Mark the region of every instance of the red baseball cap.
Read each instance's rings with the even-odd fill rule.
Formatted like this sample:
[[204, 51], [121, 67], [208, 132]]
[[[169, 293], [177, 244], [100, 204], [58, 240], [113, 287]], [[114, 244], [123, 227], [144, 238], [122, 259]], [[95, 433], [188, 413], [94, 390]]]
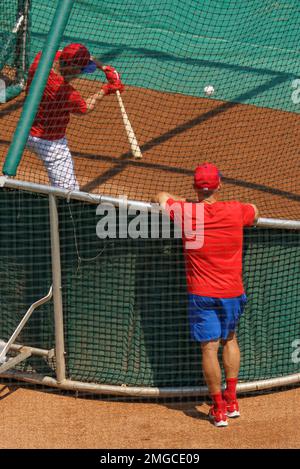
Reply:
[[72, 43], [67, 46], [62, 50], [60, 58], [64, 63], [70, 66], [76, 66], [81, 67], [81, 73], [93, 73], [96, 69], [96, 64], [91, 59], [90, 53], [87, 48], [83, 45], [78, 43]]
[[214, 190], [218, 188], [221, 181], [221, 175], [218, 169], [214, 164], [205, 162], [205, 163], [199, 166], [195, 169], [194, 176], [194, 183], [196, 188], [204, 190]]

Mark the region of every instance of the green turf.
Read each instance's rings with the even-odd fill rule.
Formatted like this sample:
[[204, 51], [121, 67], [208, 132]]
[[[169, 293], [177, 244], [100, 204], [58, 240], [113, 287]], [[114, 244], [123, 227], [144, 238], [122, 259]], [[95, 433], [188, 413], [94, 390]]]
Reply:
[[[297, 0], [276, 1], [272, 0], [200, 0], [132, 0], [128, 3], [120, 0], [107, 2], [100, 0], [76, 0], [64, 37], [63, 45], [71, 41], [79, 41], [88, 45], [93, 54], [103, 58], [105, 63], [112, 63], [122, 71], [125, 83], [141, 87], [202, 97], [204, 85], [211, 84], [216, 88], [214, 99], [246, 103], [299, 113], [299, 106], [292, 101], [292, 83], [300, 74], [299, 46], [300, 4]], [[32, 56], [41, 48], [57, 2], [53, 0], [33, 0]]]

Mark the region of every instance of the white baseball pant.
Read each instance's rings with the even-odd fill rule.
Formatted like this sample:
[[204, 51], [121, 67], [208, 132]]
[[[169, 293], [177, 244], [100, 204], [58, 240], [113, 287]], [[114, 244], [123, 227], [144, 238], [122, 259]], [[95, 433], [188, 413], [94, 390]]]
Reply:
[[67, 139], [65, 137], [57, 140], [47, 140], [29, 135], [27, 143], [27, 148], [37, 154], [43, 162], [46, 168], [50, 182], [53, 186], [70, 190], [80, 190], [78, 182], [77, 182], [74, 170], [74, 166], [72, 156], [68, 147]]

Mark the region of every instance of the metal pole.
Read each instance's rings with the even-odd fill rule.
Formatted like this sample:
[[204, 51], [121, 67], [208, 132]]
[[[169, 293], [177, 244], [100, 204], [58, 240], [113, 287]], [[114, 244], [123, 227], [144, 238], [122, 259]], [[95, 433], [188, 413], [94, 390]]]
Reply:
[[7, 342], [2, 350], [0, 350], [0, 364], [6, 357], [6, 355], [13, 344], [17, 338], [20, 334], [23, 328], [24, 328], [35, 309], [47, 302], [52, 298], [52, 285], [47, 295], [33, 303], [29, 308], [10, 338]]
[[18, 81], [20, 85], [25, 85], [25, 79], [28, 68], [28, 47], [29, 43], [30, 21], [30, 12], [31, 0], [19, 0], [18, 5], [18, 10], [20, 15], [24, 15], [24, 22], [20, 33], [18, 36], [16, 53], [19, 55], [18, 74]]
[[54, 318], [55, 320], [55, 348], [56, 364], [57, 366], [56, 371], [57, 381], [60, 383], [64, 381], [66, 377], [65, 374], [65, 359], [64, 336], [63, 309], [62, 302], [61, 272], [60, 250], [59, 227], [57, 205], [55, 196], [50, 194], [49, 199], [50, 224], [51, 242], [52, 275], [53, 283]]
[[[148, 387], [122, 386], [93, 383], [69, 380], [59, 383], [54, 378], [37, 374], [15, 371], [5, 371], [1, 376], [4, 378], [20, 380], [34, 384], [44, 385], [57, 388], [63, 390], [86, 392], [103, 395], [110, 395], [140, 398], [161, 398], [184, 397], [194, 397], [208, 395], [209, 393], [207, 387], [203, 386], [195, 387], [165, 387], [160, 388], [156, 387]], [[284, 377], [253, 381], [241, 383], [237, 385], [237, 390], [239, 394], [281, 387], [282, 386], [289, 386], [300, 383], [300, 373], [292, 375], [288, 375]]]
[[33, 79], [28, 96], [25, 102], [22, 113], [15, 131], [12, 143], [11, 144], [3, 168], [3, 173], [10, 176], [15, 176], [28, 138], [29, 133], [35, 118], [48, 78], [59, 44], [69, 18], [75, 0], [64, 0], [58, 2], [55, 14], [52, 23], [38, 67]]

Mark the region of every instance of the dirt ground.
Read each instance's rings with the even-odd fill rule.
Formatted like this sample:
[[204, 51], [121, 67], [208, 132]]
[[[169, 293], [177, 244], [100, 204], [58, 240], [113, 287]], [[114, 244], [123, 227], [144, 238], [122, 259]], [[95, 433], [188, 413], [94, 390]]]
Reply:
[[299, 425], [300, 413], [300, 388], [296, 388], [268, 394], [240, 398], [241, 418], [231, 419], [227, 428], [216, 428], [207, 420], [208, 404], [201, 402], [182, 402], [178, 401], [153, 403], [129, 402], [119, 402], [88, 398], [81, 398], [22, 387], [0, 385], [0, 408], [1, 412], [0, 429], [1, 435], [0, 448], [47, 449], [67, 448], [72, 449], [114, 449], [119, 448], [126, 449], [227, 448], [233, 449], [292, 448], [300, 448], [300, 429]]
[[[223, 175], [223, 185], [222, 198], [236, 198], [258, 204], [261, 216], [279, 218], [300, 219], [300, 194], [299, 189], [300, 169], [298, 156], [300, 141], [299, 114], [280, 111], [252, 106], [142, 89], [127, 87], [122, 96], [129, 117], [143, 154], [143, 159], [137, 160], [132, 157], [116, 97], [112, 95], [104, 98], [93, 112], [84, 117], [72, 116], [67, 135], [75, 164], [76, 174], [80, 184], [81, 190], [115, 196], [126, 195], [132, 199], [149, 201], [156, 192], [163, 190], [188, 197], [194, 197], [192, 186], [192, 176], [194, 168], [203, 161], [212, 161], [218, 165]], [[0, 107], [0, 164], [4, 159], [23, 104], [24, 96]], [[17, 174], [18, 179], [41, 183], [49, 183], [42, 164], [35, 155], [26, 150]], [[78, 79], [74, 86], [86, 97], [99, 89], [99, 83]]]

